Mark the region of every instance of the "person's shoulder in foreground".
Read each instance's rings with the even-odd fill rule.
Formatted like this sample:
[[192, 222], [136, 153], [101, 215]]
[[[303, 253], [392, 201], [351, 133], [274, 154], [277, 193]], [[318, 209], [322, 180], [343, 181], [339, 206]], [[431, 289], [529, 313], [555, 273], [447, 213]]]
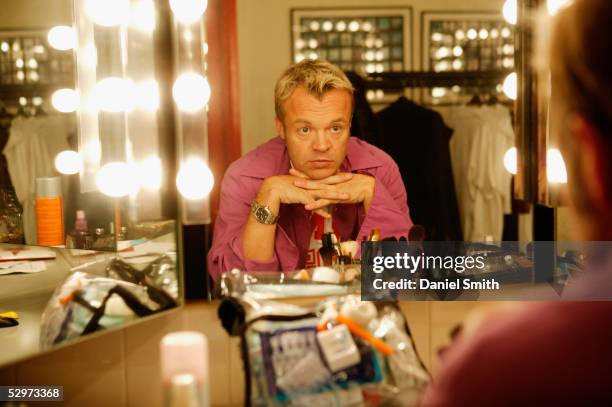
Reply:
[[498, 318], [492, 318], [473, 336], [461, 337], [444, 355], [440, 372], [422, 400], [423, 406], [612, 406], [612, 389], [610, 385], [612, 376], [612, 302], [561, 302], [529, 305], [522, 309], [510, 311]]

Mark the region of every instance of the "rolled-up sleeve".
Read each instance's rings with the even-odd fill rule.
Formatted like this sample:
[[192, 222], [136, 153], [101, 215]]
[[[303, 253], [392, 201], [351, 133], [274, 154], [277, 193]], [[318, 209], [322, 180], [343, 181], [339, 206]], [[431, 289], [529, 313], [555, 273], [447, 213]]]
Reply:
[[[267, 262], [255, 261], [245, 258], [243, 251], [243, 232], [250, 213], [250, 205], [257, 193], [261, 180], [242, 176], [231, 166], [224, 177], [222, 185], [219, 209], [214, 228], [212, 246], [208, 254], [208, 271], [215, 280], [222, 273], [235, 268], [245, 271], [253, 272], [262, 271], [274, 271], [294, 267], [297, 260], [297, 250], [294, 244], [281, 227], [277, 226], [273, 258]], [[279, 253], [283, 253], [283, 259], [279, 258]]]

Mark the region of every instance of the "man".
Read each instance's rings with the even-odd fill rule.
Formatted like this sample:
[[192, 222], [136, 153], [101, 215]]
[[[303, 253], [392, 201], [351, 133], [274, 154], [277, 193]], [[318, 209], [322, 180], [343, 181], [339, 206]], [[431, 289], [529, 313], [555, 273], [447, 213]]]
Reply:
[[[421, 403], [426, 406], [612, 406], [612, 302], [567, 302], [528, 304], [520, 309], [491, 318], [470, 336], [465, 335], [444, 354], [442, 369]], [[612, 104], [608, 101], [612, 91], [612, 63], [608, 53], [612, 46], [612, 2], [608, 0], [577, 0], [556, 15], [550, 51], [550, 66], [552, 89], [560, 108], [561, 147], [568, 166], [568, 182], [577, 219], [576, 238], [591, 241], [612, 241]], [[579, 300], [612, 299], [612, 244], [608, 243], [608, 252], [584, 274], [585, 279], [574, 282], [570, 297]]]
[[342, 71], [327, 62], [305, 60], [288, 68], [275, 86], [275, 120], [278, 137], [267, 142], [232, 164], [228, 169], [222, 181], [220, 207], [214, 230], [213, 244], [208, 256], [209, 271], [214, 278], [233, 268], [249, 271], [297, 270], [307, 265], [314, 225], [319, 224], [317, 217], [332, 219], [333, 228], [339, 240], [359, 240], [368, 236], [374, 228], [380, 229], [383, 238], [406, 236], [412, 225], [408, 211], [406, 193], [397, 165], [388, 155], [375, 147], [351, 137], [349, 133], [353, 107], [353, 88]]

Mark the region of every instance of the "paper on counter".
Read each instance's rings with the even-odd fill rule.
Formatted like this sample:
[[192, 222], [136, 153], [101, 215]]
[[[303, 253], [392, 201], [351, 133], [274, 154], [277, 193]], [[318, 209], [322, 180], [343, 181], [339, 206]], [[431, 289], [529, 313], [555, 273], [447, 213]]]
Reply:
[[0, 262], [0, 275], [3, 275], [15, 273], [37, 273], [46, 270], [46, 265], [44, 261], [8, 261], [6, 262]]
[[56, 255], [55, 251], [51, 249], [43, 247], [21, 246], [0, 245], [0, 262], [23, 260], [55, 259]]

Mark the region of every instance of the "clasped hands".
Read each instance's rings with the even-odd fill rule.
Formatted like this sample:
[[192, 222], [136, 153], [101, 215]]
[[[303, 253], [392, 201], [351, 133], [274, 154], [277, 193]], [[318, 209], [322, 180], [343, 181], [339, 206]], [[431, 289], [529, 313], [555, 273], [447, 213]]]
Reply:
[[261, 187], [265, 192], [280, 204], [303, 204], [306, 210], [312, 211], [326, 218], [331, 217], [324, 208], [331, 204], [348, 204], [363, 203], [366, 213], [370, 207], [374, 192], [375, 178], [371, 176], [357, 173], [338, 173], [323, 179], [315, 180], [311, 179], [303, 173], [292, 168], [287, 175], [273, 176], [266, 179]]

